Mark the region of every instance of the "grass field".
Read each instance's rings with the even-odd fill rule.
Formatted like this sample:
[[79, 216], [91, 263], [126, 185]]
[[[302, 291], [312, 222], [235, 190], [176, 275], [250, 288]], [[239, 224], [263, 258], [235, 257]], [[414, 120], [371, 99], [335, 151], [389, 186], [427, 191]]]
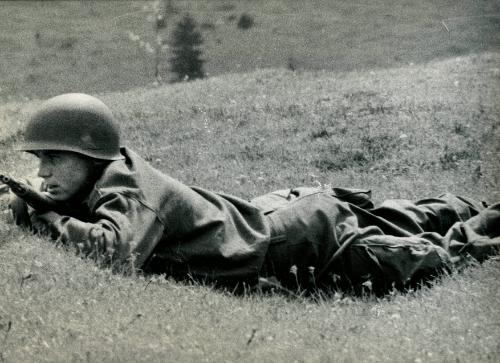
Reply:
[[[36, 162], [32, 156], [11, 151], [30, 112], [44, 99], [65, 91], [89, 92], [102, 98], [112, 109], [122, 126], [124, 141], [159, 169], [186, 183], [249, 198], [276, 189], [301, 185], [330, 185], [371, 189], [375, 203], [387, 198], [422, 198], [449, 192], [491, 202], [500, 201], [500, 94], [499, 2], [491, 0], [423, 1], [378, 1], [366, 2], [314, 0], [175, 1], [179, 12], [169, 25], [189, 10], [202, 29], [208, 80], [154, 86], [152, 58], [127, 37], [129, 31], [151, 42], [152, 32], [149, 17], [153, 1], [1, 1], [0, 11], [0, 171], [19, 177], [35, 174]], [[500, 362], [500, 262], [498, 257], [436, 281], [432, 286], [405, 293], [395, 292], [383, 298], [355, 297], [339, 293], [330, 298], [305, 299], [255, 293], [240, 297], [205, 286], [180, 284], [157, 276], [121, 276], [99, 268], [50, 242], [14, 228], [6, 209], [6, 198], [0, 197], [0, 363], [7, 362], [373, 362]], [[256, 25], [245, 32], [237, 29], [236, 22], [242, 13], [253, 15]]]
[[[227, 75], [190, 83], [99, 94], [112, 108], [122, 125], [126, 142], [158, 168], [187, 183], [248, 197], [286, 186], [321, 184], [371, 188], [376, 201], [391, 197], [420, 198], [448, 191], [490, 201], [499, 200], [499, 121], [500, 53], [487, 53], [399, 68], [345, 73], [262, 70], [240, 75]], [[432, 287], [404, 294], [398, 293], [379, 299], [370, 296], [356, 298], [340, 294], [326, 300], [291, 299], [278, 295], [264, 296], [257, 294], [239, 297], [202, 286], [181, 285], [158, 277], [123, 277], [98, 268], [49, 242], [15, 229], [6, 214], [0, 215], [0, 291], [0, 360], [6, 362], [192, 361], [403, 362], [498, 362], [500, 351], [500, 263], [493, 259], [481, 266], [473, 266], [460, 274], [444, 277]], [[18, 110], [31, 110], [38, 101], [4, 104], [0, 109], [4, 126], [1, 131], [0, 170], [19, 176], [32, 173], [36, 165], [31, 157], [10, 152], [24, 121]]]
[[[422, 0], [417, 2], [406, 0], [351, 1], [347, 0], [309, 0], [305, 1], [285, 0], [212, 0], [208, 1], [174, 0], [177, 12], [167, 23], [167, 28], [162, 31], [162, 38], [168, 40], [173, 27], [185, 13], [190, 13], [198, 24], [205, 41], [202, 47], [206, 71], [210, 76], [228, 73], [239, 73], [264, 68], [284, 68], [291, 67], [301, 70], [322, 69], [340, 71], [395, 67], [421, 63], [434, 59], [500, 49], [500, 3], [494, 0]], [[136, 42], [130, 40], [129, 33], [137, 34], [143, 42], [153, 43], [152, 17], [155, 1], [3, 1], [0, 10], [0, 80], [0, 100], [22, 100], [26, 98], [47, 98], [59, 93], [77, 90], [91, 93], [127, 89], [150, 84], [154, 81], [154, 57]], [[253, 17], [256, 25], [244, 31], [237, 28], [238, 19], [243, 13]], [[169, 49], [162, 51], [160, 66], [164, 79], [170, 78], [167, 67]]]

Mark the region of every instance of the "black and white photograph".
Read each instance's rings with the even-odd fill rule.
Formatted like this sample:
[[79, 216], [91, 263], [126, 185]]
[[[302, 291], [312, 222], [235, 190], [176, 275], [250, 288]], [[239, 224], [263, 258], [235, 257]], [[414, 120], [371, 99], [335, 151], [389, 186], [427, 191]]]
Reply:
[[500, 3], [496, 0], [420, 0], [21, 0], [0, 2], [0, 363], [51, 362], [340, 362], [353, 363], [500, 362]]

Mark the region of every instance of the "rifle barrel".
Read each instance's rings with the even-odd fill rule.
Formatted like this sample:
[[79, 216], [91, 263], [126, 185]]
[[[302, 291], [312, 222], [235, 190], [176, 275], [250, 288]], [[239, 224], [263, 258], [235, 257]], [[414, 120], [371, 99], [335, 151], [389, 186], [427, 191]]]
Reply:
[[28, 186], [27, 186], [22, 183], [17, 181], [12, 178], [5, 175], [0, 174], [0, 181], [6, 185], [16, 194], [20, 196], [21, 196], [27, 192], [28, 188]]

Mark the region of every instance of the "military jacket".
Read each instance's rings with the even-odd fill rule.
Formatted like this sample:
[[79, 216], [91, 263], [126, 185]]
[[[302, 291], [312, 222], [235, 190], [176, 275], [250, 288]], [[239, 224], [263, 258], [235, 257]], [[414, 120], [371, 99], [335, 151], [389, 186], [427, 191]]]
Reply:
[[80, 207], [75, 207], [75, 216], [62, 216], [52, 226], [52, 236], [66, 242], [74, 243], [86, 253], [97, 251], [115, 262], [133, 264], [134, 268], [148, 272], [163, 273], [176, 276], [190, 276], [194, 278], [229, 283], [245, 281], [254, 282], [263, 263], [269, 240], [269, 226], [261, 209], [245, 200], [232, 196], [211, 192], [201, 188], [189, 187], [155, 169], [130, 149], [121, 148], [125, 159], [111, 162]]

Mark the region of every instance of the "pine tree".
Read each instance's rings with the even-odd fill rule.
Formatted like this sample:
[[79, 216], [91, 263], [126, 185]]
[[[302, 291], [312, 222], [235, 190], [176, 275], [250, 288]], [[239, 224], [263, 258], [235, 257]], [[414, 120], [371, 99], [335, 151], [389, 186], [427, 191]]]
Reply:
[[200, 59], [202, 51], [197, 48], [203, 43], [203, 40], [200, 32], [196, 31], [196, 22], [187, 14], [177, 25], [173, 32], [171, 46], [173, 56], [169, 60], [172, 72], [175, 74], [177, 82], [178, 81], [186, 79], [190, 80], [204, 77], [203, 66], [204, 60]]

